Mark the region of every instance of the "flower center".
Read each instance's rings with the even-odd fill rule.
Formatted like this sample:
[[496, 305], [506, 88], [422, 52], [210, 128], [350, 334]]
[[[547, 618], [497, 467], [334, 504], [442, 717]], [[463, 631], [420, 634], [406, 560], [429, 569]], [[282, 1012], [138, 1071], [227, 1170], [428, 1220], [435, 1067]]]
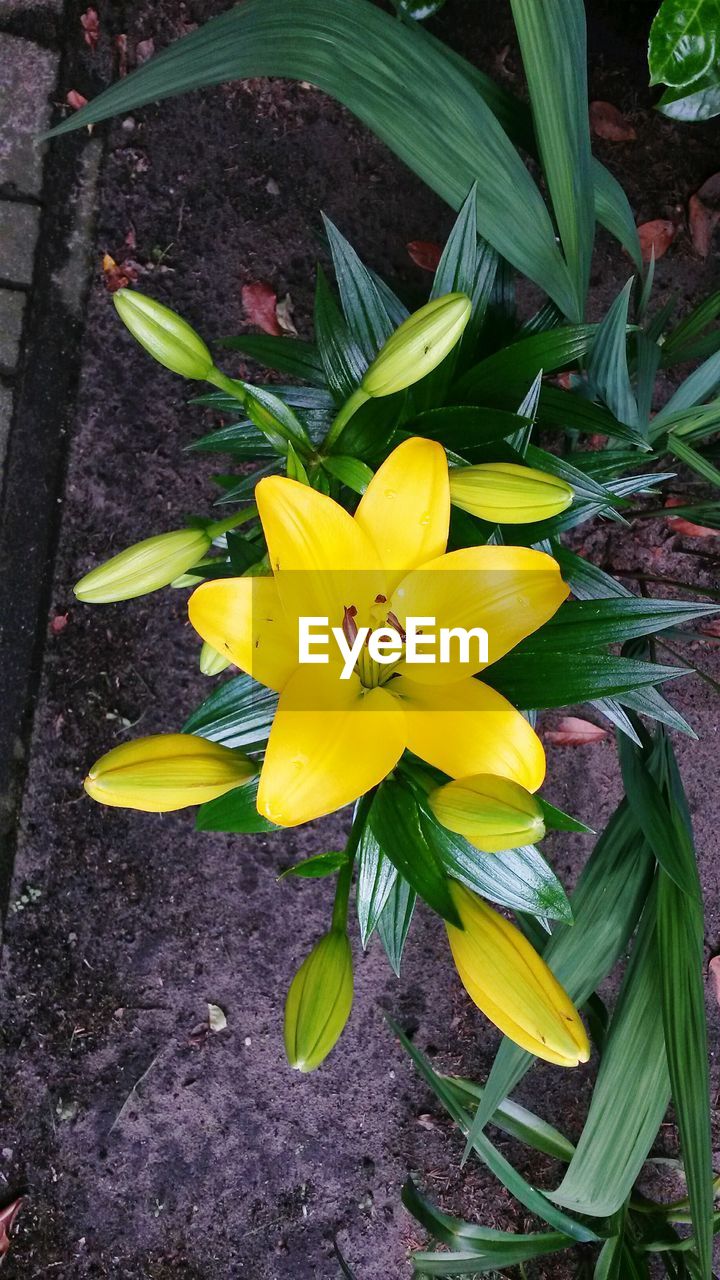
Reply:
[[[393, 676], [398, 665], [404, 659], [406, 634], [398, 618], [390, 608], [383, 612], [382, 606], [389, 604], [386, 596], [378, 595], [375, 599], [375, 608], [372, 612], [373, 625], [365, 639], [355, 664], [354, 670], [365, 688], [372, 689], [386, 684]], [[358, 640], [357, 609], [355, 605], [344, 606], [342, 630], [347, 643], [351, 646]], [[374, 638], [392, 648], [392, 654], [383, 662], [376, 661], [371, 655], [371, 642]]]

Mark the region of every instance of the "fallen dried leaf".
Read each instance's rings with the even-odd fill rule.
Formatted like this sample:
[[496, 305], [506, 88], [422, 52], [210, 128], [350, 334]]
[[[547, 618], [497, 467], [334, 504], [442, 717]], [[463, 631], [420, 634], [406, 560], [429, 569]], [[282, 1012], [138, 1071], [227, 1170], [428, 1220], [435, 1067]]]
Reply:
[[688, 208], [688, 222], [693, 246], [698, 254], [705, 259], [710, 252], [714, 230], [720, 220], [720, 173], [712, 174], [689, 199]]
[[88, 101], [86, 97], [75, 90], [70, 90], [66, 96], [66, 102], [69, 107], [74, 110], [78, 110], [87, 105]]
[[4, 1258], [10, 1250], [11, 1244], [10, 1234], [16, 1218], [24, 1202], [25, 1197], [19, 1197], [0, 1211], [0, 1261]]
[[80, 17], [80, 22], [83, 29], [83, 37], [85, 43], [93, 52], [97, 46], [100, 32], [98, 11], [90, 6]]
[[413, 241], [406, 244], [407, 251], [412, 261], [421, 269], [435, 273], [442, 254], [442, 246], [434, 242], [418, 241]]
[[264, 282], [256, 282], [242, 286], [242, 301], [245, 312], [250, 321], [265, 332], [274, 336], [281, 336], [283, 331], [278, 320], [277, 311], [277, 297], [271, 286]]
[[642, 224], [637, 227], [640, 243], [643, 262], [649, 262], [654, 254], [655, 261], [664, 256], [675, 238], [677, 231], [675, 224], [670, 219], [655, 219]]
[[293, 318], [294, 306], [290, 293], [286, 293], [285, 297], [276, 304], [276, 316], [279, 324], [284, 333], [294, 336], [298, 336]]
[[52, 618], [50, 626], [52, 634], [56, 635], [61, 633], [66, 627], [68, 622], [69, 614], [67, 613], [63, 615], [57, 615]]
[[[716, 537], [720, 534], [720, 530], [696, 524], [682, 517], [668, 517], [667, 522], [670, 529], [674, 532], [685, 536], [702, 538], [712, 536]], [[669, 497], [665, 503], [665, 508], [670, 508], [685, 505], [684, 499], [678, 497]]]
[[135, 52], [136, 62], [139, 65], [150, 59], [154, 55], [155, 49], [154, 38], [150, 37], [137, 43]]
[[602, 740], [608, 737], [609, 731], [581, 718], [570, 716], [560, 720], [556, 729], [546, 730], [544, 734], [545, 739], [553, 745], [564, 746], [574, 746], [589, 745]]
[[225, 1013], [220, 1006], [208, 1002], [208, 1023], [210, 1031], [214, 1033], [220, 1032], [226, 1029], [227, 1025], [227, 1018]]
[[709, 961], [708, 968], [708, 975], [713, 985], [713, 989], [716, 1001], [720, 1004], [720, 955], [714, 957]]
[[127, 47], [127, 34], [120, 34], [115, 37], [115, 46], [117, 58], [117, 72], [118, 78], [124, 78], [127, 74], [128, 68]]
[[589, 113], [591, 130], [596, 137], [613, 142], [624, 142], [636, 140], [637, 135], [636, 130], [613, 104], [603, 101], [595, 101], [590, 104]]

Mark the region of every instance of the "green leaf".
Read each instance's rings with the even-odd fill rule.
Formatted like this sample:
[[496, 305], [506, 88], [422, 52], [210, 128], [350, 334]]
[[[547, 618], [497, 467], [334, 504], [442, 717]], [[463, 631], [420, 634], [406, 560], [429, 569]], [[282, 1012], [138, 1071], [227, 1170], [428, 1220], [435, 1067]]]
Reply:
[[[706, 327], [720, 316], [720, 291], [715, 291], [690, 311], [665, 338], [663, 345], [663, 364], [670, 365], [693, 357], [694, 345]], [[685, 354], [690, 351], [690, 355]]]
[[370, 825], [366, 821], [360, 840], [357, 857], [357, 875], [355, 891], [356, 906], [362, 946], [366, 949], [370, 938], [377, 925], [378, 921], [397, 879], [398, 873], [396, 868], [380, 847], [372, 832]]
[[443, 918], [459, 926], [459, 917], [449, 892], [448, 877], [435, 850], [429, 845], [420, 823], [420, 814], [415, 797], [409, 787], [389, 778], [380, 785], [373, 801], [369, 817], [370, 828], [380, 847], [415, 892], [435, 911]]
[[354, 492], [360, 494], [364, 493], [373, 476], [373, 471], [368, 465], [357, 458], [345, 455], [333, 454], [324, 459], [323, 466], [325, 470]]
[[666, 800], [648, 767], [648, 751], [638, 750], [625, 739], [621, 739], [618, 744], [621, 769], [626, 793], [637, 823], [660, 865], [683, 893], [697, 897], [699, 893], [694, 865], [683, 852], [682, 844], [687, 842], [679, 841]]
[[593, 834], [592, 829], [580, 821], [554, 806], [539, 796], [535, 796], [542, 809], [545, 826], [550, 830], [559, 830], [583, 834]]
[[483, 680], [490, 684], [516, 705], [528, 709], [538, 709], [567, 706], [600, 697], [616, 696], [645, 685], [652, 685], [687, 674], [689, 669], [672, 667], [602, 654], [578, 652], [569, 664], [567, 652], [544, 653], [540, 664], [528, 664], [526, 653], [520, 653], [520, 645], [516, 650], [483, 671]]
[[373, 277], [361, 261], [353, 248], [324, 213], [323, 221], [330, 247], [342, 308], [350, 334], [368, 363], [372, 361], [380, 348], [391, 335], [394, 327]]
[[701, 454], [688, 445], [671, 432], [668, 436], [667, 443], [669, 451], [704, 479], [716, 487], [720, 487], [720, 470]]
[[618, 422], [606, 408], [573, 392], [543, 384], [538, 411], [538, 423], [542, 426], [570, 429], [586, 433], [608, 435], [635, 445], [646, 450], [650, 447], [636, 430]]
[[617, 420], [632, 428], [638, 427], [638, 410], [629, 375], [627, 359], [627, 342], [628, 310], [633, 281], [631, 277], [615, 300], [598, 328], [592, 347], [588, 364], [588, 376], [591, 384]]
[[648, 54], [651, 85], [663, 83], [675, 88], [687, 88], [709, 71], [716, 59], [719, 17], [717, 0], [664, 0], [651, 26]]
[[[472, 1142], [472, 1148], [482, 1161], [521, 1204], [559, 1231], [577, 1242], [590, 1242], [598, 1238], [591, 1229], [555, 1207], [540, 1191], [530, 1185], [505, 1158], [485, 1135], [481, 1133]], [[411, 1042], [392, 1019], [387, 1017], [390, 1027], [410, 1056], [419, 1073], [433, 1091], [463, 1133], [467, 1133], [467, 1117], [464, 1107], [458, 1102], [455, 1092], [444, 1077], [435, 1072], [427, 1059]]]
[[402, 955], [414, 912], [417, 895], [403, 876], [397, 875], [384, 906], [378, 918], [376, 928], [390, 964], [396, 976], [400, 976]]
[[720, 84], [714, 69], [694, 84], [692, 91], [688, 93], [685, 88], [675, 89], [667, 89], [657, 105], [657, 109], [668, 118], [687, 123], [701, 122], [712, 118], [720, 114]]
[[[557, 1232], [525, 1234], [499, 1231], [474, 1225], [453, 1217], [441, 1211], [421, 1194], [412, 1179], [408, 1179], [403, 1187], [402, 1200], [405, 1207], [433, 1238], [447, 1245], [452, 1252], [432, 1254], [425, 1252], [415, 1252], [410, 1256], [416, 1273], [423, 1275], [436, 1275], [481, 1274], [487, 1271], [516, 1265], [524, 1261], [570, 1247], [573, 1242], [565, 1235]], [[457, 1270], [458, 1260], [462, 1263], [474, 1260], [474, 1267]]]
[[[510, 1099], [505, 1099], [500, 1104], [492, 1119], [493, 1125], [526, 1145], [555, 1159], [567, 1163], [571, 1160], [575, 1147], [559, 1130], [531, 1111]], [[468, 1109], [477, 1107], [483, 1096], [483, 1088], [472, 1081], [457, 1077], [443, 1077], [447, 1086], [462, 1106]]]
[[220, 339], [220, 345], [227, 349], [239, 351], [253, 360], [263, 365], [309, 382], [317, 387], [324, 387], [326, 378], [316, 345], [296, 338], [275, 336], [260, 334], [243, 334]]
[[[655, 864], [649, 848], [641, 836], [627, 800], [623, 800], [599, 838], [570, 899], [574, 922], [572, 926], [557, 926], [542, 955], [576, 1004], [582, 1005], [612, 969], [623, 952], [640, 916], [650, 886]], [[516, 1086], [534, 1061], [534, 1057], [505, 1038], [497, 1055], [471, 1129], [472, 1136], [480, 1132], [500, 1103]]]
[[678, 415], [708, 399], [720, 385], [720, 352], [716, 352], [707, 359], [684, 380], [656, 416], [652, 424], [652, 432], [654, 439], [661, 433], [661, 429], [669, 429], [675, 424]]
[[495, 250], [484, 241], [479, 242], [477, 228], [477, 184], [474, 183], [461, 208], [444, 248], [434, 277], [430, 298], [435, 299], [451, 292], [464, 292], [471, 298], [471, 315], [462, 338], [461, 351], [473, 348], [477, 341], [492, 293], [498, 265], [498, 256]]
[[510, 344], [472, 367], [459, 381], [454, 390], [454, 398], [461, 403], [493, 403], [493, 394], [511, 395], [513, 403], [517, 402], [541, 370], [546, 374], [577, 364], [589, 351], [597, 331], [597, 325], [577, 324], [533, 334]]
[[200, 806], [196, 816], [196, 830], [238, 834], [265, 833], [281, 829], [258, 813], [256, 801], [259, 778], [255, 777], [246, 784]]
[[508, 411], [465, 405], [453, 405], [432, 409], [418, 414], [408, 423], [403, 423], [403, 429], [409, 433], [440, 441], [446, 448], [463, 456], [472, 462], [474, 451], [485, 445], [506, 439], [531, 423], [530, 419]]
[[658, 891], [658, 940], [662, 989], [663, 1020], [673, 1101], [679, 1132], [701, 1278], [708, 1280], [712, 1275], [713, 1199], [713, 1180], [707, 1032], [704, 997], [703, 914], [700, 887], [687, 802], [669, 741], [664, 736], [665, 794], [685, 884], [692, 886], [692, 893], [683, 892], [664, 870], [660, 871]]
[[603, 1046], [602, 1057], [586, 1120], [574, 1155], [559, 1187], [551, 1199], [574, 1212], [603, 1217], [616, 1213], [629, 1196], [658, 1132], [669, 1103], [670, 1086], [661, 1015], [660, 970], [656, 933], [657, 901], [654, 891], [645, 909], [631, 957]]
[[291, 876], [303, 878], [324, 878], [335, 873], [347, 864], [347, 855], [345, 851], [332, 851], [311, 856], [291, 866], [281, 873], [278, 879], [282, 879]]
[[613, 598], [566, 601], [543, 627], [526, 638], [514, 650], [514, 654], [533, 655], [554, 652], [571, 653], [656, 633], [718, 612], [717, 606], [693, 602], [630, 596], [617, 596]]
[[461, 836], [440, 825], [427, 807], [420, 804], [420, 823], [423, 834], [449, 875], [483, 896], [503, 906], [540, 917], [571, 921], [571, 909], [562, 885], [537, 849], [531, 846], [490, 854], [478, 850]]
[[351, 396], [361, 380], [369, 363], [352, 337], [347, 324], [338, 307], [322, 269], [318, 266], [314, 315], [315, 335], [329, 388], [339, 402], [343, 402]]
[[583, 316], [589, 279], [595, 224], [588, 115], [587, 48], [584, 5], [581, 0], [562, 0], [552, 5], [537, 4], [537, 0], [510, 0], [528, 85], [538, 147], [566, 260], [572, 278], [578, 319]]
[[183, 732], [197, 734], [231, 748], [239, 747], [248, 752], [258, 751], [267, 741], [277, 706], [278, 694], [260, 685], [249, 676], [242, 674], [219, 685], [190, 716], [183, 727]]
[[484, 99], [461, 71], [420, 34], [362, 0], [249, 0], [241, 6], [210, 20], [108, 90], [59, 129], [85, 124], [182, 91], [235, 79], [270, 75], [309, 81], [347, 106], [449, 203], [457, 209], [479, 173], [484, 177], [477, 190], [479, 230], [500, 254], [552, 296], [564, 312], [576, 318], [576, 302], [569, 274], [555, 241], [553, 225], [536, 184]]

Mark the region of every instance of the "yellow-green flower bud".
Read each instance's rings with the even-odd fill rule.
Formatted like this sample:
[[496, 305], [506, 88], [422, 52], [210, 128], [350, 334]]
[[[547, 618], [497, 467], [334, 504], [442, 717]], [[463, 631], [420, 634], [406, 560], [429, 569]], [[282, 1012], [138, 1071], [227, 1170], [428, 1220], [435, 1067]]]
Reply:
[[466, 887], [451, 881], [450, 891], [463, 927], [446, 924], [451, 951], [460, 978], [473, 1003], [510, 1039], [538, 1057], [561, 1066], [572, 1067], [588, 1060], [590, 1049], [584, 1026], [567, 994], [545, 962], [517, 928]]
[[573, 500], [573, 490], [566, 482], [556, 476], [514, 463], [497, 462], [466, 467], [452, 468], [449, 473], [451, 500], [454, 505], [471, 514], [491, 522], [507, 524], [535, 522], [555, 516], [569, 507]]
[[214, 366], [211, 354], [203, 340], [192, 327], [171, 309], [136, 290], [124, 288], [113, 294], [114, 304], [120, 317], [130, 332], [155, 360], [173, 372], [190, 379], [206, 381]]
[[255, 772], [255, 765], [240, 752], [191, 734], [168, 734], [142, 738], [120, 745], [101, 757], [89, 772], [84, 783], [85, 790], [94, 800], [109, 806], [152, 812], [167, 812], [205, 803], [245, 783]]
[[145, 595], [168, 585], [200, 562], [206, 555], [212, 543], [211, 533], [197, 529], [185, 529], [155, 536], [133, 545], [88, 573], [74, 587], [75, 596], [85, 603], [110, 603]]
[[350, 942], [344, 929], [332, 928], [313, 948], [298, 970], [289, 988], [285, 1007], [284, 1038], [287, 1059], [292, 1067], [306, 1073], [315, 1070], [331, 1051], [342, 1033], [350, 1014], [353, 997], [353, 969]]
[[200, 655], [199, 664], [201, 673], [207, 676], [214, 676], [219, 674], [230, 665], [230, 659], [219, 651], [206, 641], [202, 645]]
[[365, 373], [361, 383], [362, 390], [370, 397], [382, 397], [404, 389], [423, 378], [439, 365], [460, 339], [471, 315], [471, 300], [464, 293], [450, 293], [430, 302], [409, 316], [388, 339]]
[[462, 836], [480, 850], [491, 853], [531, 844], [545, 836], [545, 828], [541, 806], [535, 796], [515, 781], [489, 774], [482, 774], [458, 779], [438, 788], [429, 795], [428, 800], [433, 813], [441, 825]]

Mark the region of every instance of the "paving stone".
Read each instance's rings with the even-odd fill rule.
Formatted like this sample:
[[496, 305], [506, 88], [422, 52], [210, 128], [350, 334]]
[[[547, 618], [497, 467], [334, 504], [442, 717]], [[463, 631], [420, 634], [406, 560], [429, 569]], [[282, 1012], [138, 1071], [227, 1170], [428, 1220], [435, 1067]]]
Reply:
[[25, 297], [23, 293], [15, 291], [0, 289], [0, 368], [11, 371], [16, 367], [18, 359], [24, 309], [25, 305]]
[[19, 284], [30, 285], [32, 277], [34, 251], [38, 233], [40, 211], [36, 206], [20, 203], [5, 201], [0, 203], [0, 278]]
[[[41, 191], [43, 146], [38, 143], [38, 136], [49, 126], [51, 110], [49, 98], [56, 82], [58, 55], [20, 37], [0, 34], [0, 119], [11, 122], [10, 126], [0, 131], [0, 184], [21, 195], [39, 195]], [[0, 0], [0, 18], [4, 14]]]
[[2, 480], [4, 464], [11, 419], [13, 399], [11, 390], [0, 383], [0, 481]]

